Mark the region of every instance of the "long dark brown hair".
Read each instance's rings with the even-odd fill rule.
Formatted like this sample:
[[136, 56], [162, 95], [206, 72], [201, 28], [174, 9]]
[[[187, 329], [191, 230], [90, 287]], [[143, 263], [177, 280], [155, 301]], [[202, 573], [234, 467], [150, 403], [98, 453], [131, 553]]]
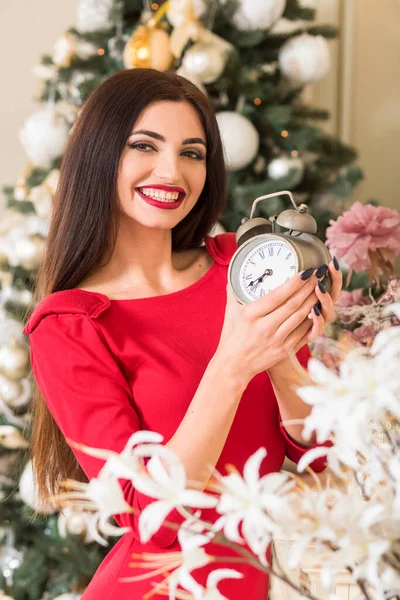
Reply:
[[[117, 174], [121, 154], [134, 125], [142, 111], [153, 102], [160, 101], [189, 102], [197, 112], [206, 134], [207, 150], [205, 184], [198, 201], [191, 211], [172, 231], [172, 246], [175, 251], [199, 247], [221, 213], [226, 196], [226, 178], [222, 147], [217, 123], [212, 105], [202, 91], [189, 81], [172, 72], [162, 73], [152, 69], [132, 69], [119, 72], [104, 81], [88, 98], [75, 124], [62, 160], [59, 182], [55, 198], [44, 258], [37, 272], [34, 305], [51, 293], [77, 287], [86, 275], [102, 263], [107, 249], [106, 262], [110, 259], [114, 249], [118, 230]], [[33, 397], [33, 423], [31, 441], [31, 450], [39, 498], [44, 501], [47, 496], [58, 492], [58, 483], [67, 478], [88, 481], [52, 416], [37, 385]]]

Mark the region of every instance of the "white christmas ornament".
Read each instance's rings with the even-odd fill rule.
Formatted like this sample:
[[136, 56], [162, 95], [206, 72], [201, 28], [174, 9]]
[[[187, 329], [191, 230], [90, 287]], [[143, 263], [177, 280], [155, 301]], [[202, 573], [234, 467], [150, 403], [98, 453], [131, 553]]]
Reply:
[[259, 135], [257, 130], [251, 122], [245, 117], [238, 113], [230, 111], [218, 112], [216, 116], [223, 145], [226, 167], [231, 171], [236, 171], [244, 168], [253, 161], [257, 154], [259, 146]]
[[303, 170], [303, 164], [301, 160], [302, 159], [283, 156], [274, 159], [269, 163], [268, 168], [268, 176], [272, 179], [277, 180], [286, 177], [292, 169]]
[[183, 67], [187, 73], [191, 74], [196, 80], [202, 83], [212, 83], [221, 75], [225, 67], [226, 59], [224, 55], [216, 45], [208, 43], [199, 42], [194, 44], [185, 52], [182, 63]]
[[32, 236], [22, 237], [16, 241], [16, 244], [14, 248], [14, 253], [19, 265], [28, 270], [36, 268], [39, 264], [42, 258], [44, 249], [45, 239], [38, 235], [34, 235]]
[[169, 0], [169, 7], [167, 13], [167, 17], [170, 23], [175, 27], [179, 27], [184, 23], [185, 19], [185, 9], [189, 3], [191, 3], [193, 10], [195, 18], [198, 19], [206, 12], [206, 4], [204, 0]]
[[0, 406], [3, 401], [9, 408], [16, 409], [25, 406], [28, 402], [30, 398], [31, 388], [29, 381], [25, 379], [18, 381], [11, 380], [0, 373]]
[[86, 33], [106, 30], [111, 28], [113, 24], [110, 18], [110, 12], [114, 5], [114, 0], [79, 0], [77, 11], [77, 30], [82, 33]]
[[28, 350], [16, 342], [16, 340], [11, 340], [8, 345], [0, 347], [0, 369], [7, 378], [14, 380], [19, 380], [27, 374], [29, 363], [29, 359]]
[[49, 168], [54, 160], [62, 154], [68, 141], [69, 127], [63, 118], [61, 118], [51, 106], [46, 106], [45, 108], [30, 115], [24, 124], [20, 132], [20, 140], [28, 157], [36, 167]]
[[328, 74], [331, 64], [329, 48], [326, 39], [322, 36], [314, 36], [307, 34], [302, 34], [287, 41], [282, 47], [279, 53], [279, 63], [282, 73], [295, 84], [303, 85], [320, 80]]
[[81, 600], [79, 599], [83, 596], [81, 594], [71, 593], [65, 593], [53, 599], [56, 600]]
[[56, 507], [50, 503], [40, 503], [38, 497], [34, 477], [32, 465], [32, 461], [28, 461], [22, 474], [19, 484], [19, 493], [22, 500], [28, 506], [42, 514], [50, 514], [56, 512]]
[[265, 30], [270, 28], [283, 14], [286, 6], [286, 0], [240, 0], [237, 11], [235, 13], [233, 19], [234, 23], [238, 29], [243, 31], [256, 30]]
[[74, 43], [72, 38], [69, 34], [65, 34], [55, 42], [54, 48], [52, 57], [53, 63], [60, 67], [69, 67], [75, 54]]

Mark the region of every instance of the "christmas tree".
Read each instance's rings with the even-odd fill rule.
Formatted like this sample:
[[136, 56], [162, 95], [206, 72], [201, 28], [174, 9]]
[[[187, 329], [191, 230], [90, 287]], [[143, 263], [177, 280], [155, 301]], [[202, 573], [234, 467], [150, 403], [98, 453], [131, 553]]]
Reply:
[[[323, 239], [329, 219], [340, 215], [353, 188], [363, 175], [355, 163], [356, 151], [323, 132], [321, 122], [330, 117], [326, 110], [308, 106], [303, 99], [303, 88], [325, 76], [329, 70], [329, 51], [327, 40], [336, 36], [334, 28], [315, 23], [315, 10], [299, 0], [175, 0], [159, 5], [136, 0], [79, 0], [76, 28], [69, 29], [57, 42], [52, 56], [43, 56], [35, 71], [42, 84], [38, 99], [43, 105], [28, 118], [21, 132], [21, 139], [29, 160], [25, 173], [15, 184], [4, 189], [7, 206], [3, 213], [0, 235], [0, 505], [0, 588], [16, 600], [54, 598], [67, 592], [80, 594], [110, 546], [104, 549], [99, 546], [95, 529], [85, 516], [72, 513], [56, 514], [52, 506], [33, 519], [33, 513], [38, 507], [28, 455], [32, 380], [29, 376], [29, 349], [22, 333], [24, 319], [31, 310], [35, 276], [45, 242], [60, 163], [70, 130], [85, 99], [108, 76], [124, 68], [146, 67], [176, 71], [196, 83], [210, 98], [215, 108], [225, 148], [229, 182], [229, 204], [220, 221], [225, 229], [233, 231], [250, 212], [251, 204], [257, 196], [285, 189], [293, 191], [296, 201], [308, 204], [319, 225], [319, 234]], [[269, 216], [279, 212], [286, 206], [281, 198], [260, 208], [260, 215]]]

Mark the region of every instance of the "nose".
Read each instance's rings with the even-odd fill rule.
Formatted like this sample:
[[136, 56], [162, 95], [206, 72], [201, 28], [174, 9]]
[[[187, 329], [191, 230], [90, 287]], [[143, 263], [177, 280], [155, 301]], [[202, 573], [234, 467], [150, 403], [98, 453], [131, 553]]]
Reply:
[[154, 175], [160, 180], [170, 183], [177, 183], [180, 177], [179, 157], [175, 153], [171, 151], [166, 151], [162, 152], [159, 152], [157, 156], [157, 160], [156, 164], [154, 168]]

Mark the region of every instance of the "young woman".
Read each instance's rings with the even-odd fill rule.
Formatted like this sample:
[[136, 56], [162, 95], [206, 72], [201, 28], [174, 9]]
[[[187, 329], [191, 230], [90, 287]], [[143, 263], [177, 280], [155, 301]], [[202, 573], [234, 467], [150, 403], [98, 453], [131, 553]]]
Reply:
[[[279, 471], [286, 455], [296, 462], [306, 451], [299, 424], [283, 427], [281, 420], [304, 418], [310, 410], [292, 391], [299, 377], [288, 355], [295, 350], [304, 366], [309, 356], [307, 342], [323, 332], [324, 324], [333, 318], [333, 303], [340, 294], [341, 274], [333, 262], [328, 266], [333, 282], [331, 294], [325, 293], [314, 272], [297, 275], [275, 291], [247, 306], [239, 305], [227, 288], [227, 267], [236, 247], [234, 234], [207, 237], [222, 210], [225, 197], [225, 168], [217, 123], [209, 101], [198, 88], [177, 74], [138, 69], [119, 72], [100, 85], [87, 101], [75, 125], [65, 155], [47, 243], [47, 251], [37, 279], [37, 305], [24, 331], [30, 335], [32, 369], [40, 392], [36, 397], [32, 449], [40, 496], [56, 492], [58, 482], [69, 477], [84, 480], [96, 476], [103, 462], [68, 447], [65, 437], [90, 446], [121, 451], [132, 432], [141, 429], [158, 431], [184, 464], [189, 478], [203, 488], [207, 483], [210, 464], [222, 472], [228, 462], [241, 470], [247, 458], [261, 446], [268, 448], [262, 472]], [[108, 600], [156, 598], [153, 584], [164, 577], [127, 583], [120, 580], [143, 573], [129, 566], [131, 553], [177, 551], [176, 531], [163, 526], [146, 546], [139, 541], [136, 515], [117, 515], [119, 524], [131, 527], [104, 560], [83, 596], [84, 600]], [[222, 581], [219, 591], [231, 600], [264, 600], [268, 594], [268, 578], [252, 567], [233, 565], [244, 573], [244, 579]], [[139, 511], [153, 500], [124, 484], [125, 499]], [[194, 571], [195, 577], [204, 584], [209, 568]], [[214, 546], [211, 551], [226, 557], [228, 551]], [[313, 464], [315, 470], [323, 469], [323, 460]], [[322, 308], [312, 309], [319, 300]]]

